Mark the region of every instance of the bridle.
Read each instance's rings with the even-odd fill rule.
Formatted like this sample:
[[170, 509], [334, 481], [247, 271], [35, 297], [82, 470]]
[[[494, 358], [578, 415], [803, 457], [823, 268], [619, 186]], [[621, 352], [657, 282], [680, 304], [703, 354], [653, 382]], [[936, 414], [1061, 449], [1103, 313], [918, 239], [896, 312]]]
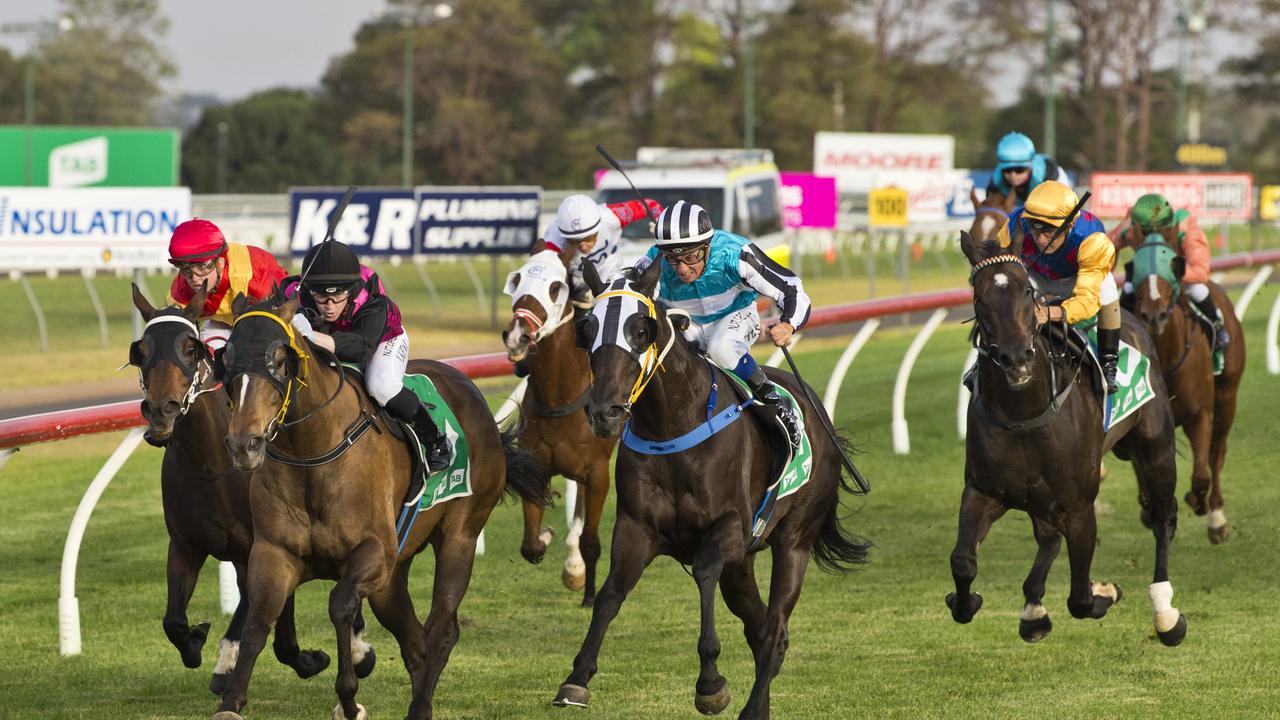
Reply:
[[[198, 397], [203, 394], [217, 390], [222, 385], [218, 383], [206, 388], [202, 386], [213, 376], [213, 368], [206, 351], [193, 366], [181, 360], [181, 355], [175, 350], [175, 364], [189, 380], [189, 384], [179, 404], [179, 416], [185, 415]], [[193, 321], [182, 315], [156, 315], [144, 326], [142, 337], [147, 338], [148, 331], [154, 326], [167, 323], [177, 323], [190, 332], [191, 336], [199, 343], [199, 329]], [[156, 351], [145, 363], [137, 364], [139, 371], [139, 384], [145, 396], [147, 392], [146, 381], [146, 369], [153, 366], [158, 361], [160, 353]], [[186, 337], [186, 333], [180, 333], [175, 340]], [[131, 364], [133, 364], [133, 351], [131, 346]], [[155, 344], [152, 337], [151, 342]]]
[[[658, 351], [655, 337], [643, 350], [637, 352], [641, 370], [629, 393], [627, 401], [622, 405], [627, 414], [659, 369], [663, 369], [662, 362], [666, 357], [674, 344], [676, 332], [670, 317], [671, 313], [682, 314], [678, 311], [668, 310], [661, 315], [668, 329], [668, 339], [662, 350]], [[657, 322], [658, 315], [653, 299], [628, 287], [603, 292], [594, 299], [593, 306], [611, 298], [628, 297], [640, 301], [647, 310], [647, 316]], [[597, 333], [602, 332], [604, 328], [598, 328]]]

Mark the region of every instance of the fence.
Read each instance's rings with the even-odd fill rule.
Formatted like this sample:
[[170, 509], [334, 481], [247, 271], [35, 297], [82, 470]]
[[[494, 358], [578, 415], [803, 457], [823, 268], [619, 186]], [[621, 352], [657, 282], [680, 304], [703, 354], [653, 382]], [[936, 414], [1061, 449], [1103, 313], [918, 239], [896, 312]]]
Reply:
[[[0, 464], [19, 446], [121, 429], [132, 429], [94, 478], [75, 512], [65, 545], [60, 579], [59, 616], [60, 651], [64, 656], [80, 653], [79, 602], [75, 595], [75, 576], [81, 539], [97, 500], [142, 438], [142, 420], [136, 400], [116, 403], [0, 421]], [[892, 427], [894, 451], [900, 455], [910, 452], [909, 435], [905, 411], [907, 387], [912, 368], [931, 336], [953, 307], [967, 305], [973, 300], [970, 289], [959, 289], [857, 302], [815, 309], [806, 328], [811, 328], [865, 321], [840, 355], [824, 390], [823, 404], [833, 417], [841, 385], [854, 360], [886, 316], [933, 310], [928, 320], [921, 326], [903, 357], [895, 379], [892, 403]], [[1215, 272], [1257, 265], [1262, 265], [1245, 287], [1236, 303], [1236, 315], [1242, 320], [1256, 294], [1272, 273], [1272, 263], [1280, 262], [1280, 251], [1221, 257], [1212, 263]], [[502, 353], [458, 357], [446, 361], [474, 379], [509, 375], [513, 367]], [[1267, 371], [1280, 375], [1280, 349], [1276, 343], [1280, 324], [1280, 296], [1276, 297], [1269, 315], [1266, 334]], [[957, 435], [964, 438], [968, 392], [961, 384], [957, 406]], [[522, 382], [496, 413], [500, 422], [518, 406], [526, 383]], [[235, 590], [234, 578], [229, 579], [224, 565], [221, 587]], [[969, 352], [960, 374], [976, 361], [976, 351]], [[765, 364], [776, 366], [781, 359], [781, 352], [776, 350]], [[566, 515], [571, 514], [574, 503], [572, 494], [566, 494]], [[235, 605], [224, 591], [223, 608]], [[800, 342], [802, 334], [797, 332], [792, 343]]]

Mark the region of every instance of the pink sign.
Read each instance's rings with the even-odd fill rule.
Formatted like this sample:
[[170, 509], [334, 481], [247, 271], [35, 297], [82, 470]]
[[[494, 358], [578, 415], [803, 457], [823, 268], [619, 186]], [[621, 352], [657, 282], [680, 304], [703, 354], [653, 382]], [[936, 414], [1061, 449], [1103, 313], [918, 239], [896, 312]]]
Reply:
[[830, 229], [836, 227], [837, 203], [836, 178], [815, 175], [810, 173], [800, 173], [782, 172], [781, 176], [784, 213], [784, 226], [788, 228], [815, 228]]
[[1097, 216], [1108, 218], [1121, 218], [1138, 198], [1147, 193], [1159, 193], [1165, 196], [1175, 209], [1189, 209], [1200, 219], [1227, 219], [1248, 220], [1252, 215], [1253, 177], [1247, 173], [1157, 173], [1099, 172], [1092, 175], [1090, 187], [1093, 196], [1088, 208]]

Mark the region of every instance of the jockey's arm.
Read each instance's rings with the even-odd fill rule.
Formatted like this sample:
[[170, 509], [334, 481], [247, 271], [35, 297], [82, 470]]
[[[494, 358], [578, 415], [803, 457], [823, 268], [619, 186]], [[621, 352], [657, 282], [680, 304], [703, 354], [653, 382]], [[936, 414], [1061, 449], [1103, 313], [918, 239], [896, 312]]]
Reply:
[[1186, 266], [1182, 281], [1187, 284], [1204, 283], [1209, 282], [1210, 268], [1210, 251], [1206, 235], [1193, 215], [1189, 215], [1180, 223], [1179, 228], [1184, 234], [1181, 243], [1181, 250], [1186, 262]]
[[1078, 253], [1078, 271], [1072, 295], [1061, 304], [1067, 323], [1074, 323], [1090, 318], [1097, 314], [1101, 306], [1100, 293], [1104, 276], [1110, 272], [1115, 256], [1115, 249], [1108, 237], [1103, 232], [1094, 232], [1081, 243]]
[[620, 224], [624, 228], [635, 221], [643, 219], [654, 219], [662, 210], [662, 205], [652, 198], [645, 198], [643, 205], [639, 199], [618, 203], [613, 203], [606, 206], [618, 220]]
[[354, 316], [350, 330], [333, 334], [333, 352], [341, 361], [363, 364], [372, 356], [386, 331], [388, 312], [385, 295], [372, 295]]
[[811, 304], [799, 277], [770, 258], [755, 243], [747, 243], [740, 253], [738, 270], [743, 282], [757, 292], [773, 299], [781, 310], [780, 322], [790, 325], [793, 330], [798, 330], [809, 320]]

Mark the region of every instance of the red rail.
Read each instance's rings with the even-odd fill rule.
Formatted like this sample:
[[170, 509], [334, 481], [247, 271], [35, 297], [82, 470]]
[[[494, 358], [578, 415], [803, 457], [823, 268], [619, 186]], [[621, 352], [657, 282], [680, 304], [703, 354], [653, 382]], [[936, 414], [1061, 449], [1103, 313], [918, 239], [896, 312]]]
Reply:
[[[83, 435], [131, 428], [143, 424], [138, 400], [114, 403], [63, 411], [26, 416], [0, 421], [0, 450]], [[971, 289], [965, 288], [863, 301], [816, 309], [812, 312], [807, 328], [859, 321], [880, 316], [958, 306], [972, 302]], [[497, 377], [511, 374], [513, 366], [502, 352], [453, 358], [444, 361], [456, 367], [472, 378]], [[1257, 253], [1241, 253], [1214, 259], [1212, 269], [1218, 271], [1263, 264], [1280, 263], [1280, 249]]]

